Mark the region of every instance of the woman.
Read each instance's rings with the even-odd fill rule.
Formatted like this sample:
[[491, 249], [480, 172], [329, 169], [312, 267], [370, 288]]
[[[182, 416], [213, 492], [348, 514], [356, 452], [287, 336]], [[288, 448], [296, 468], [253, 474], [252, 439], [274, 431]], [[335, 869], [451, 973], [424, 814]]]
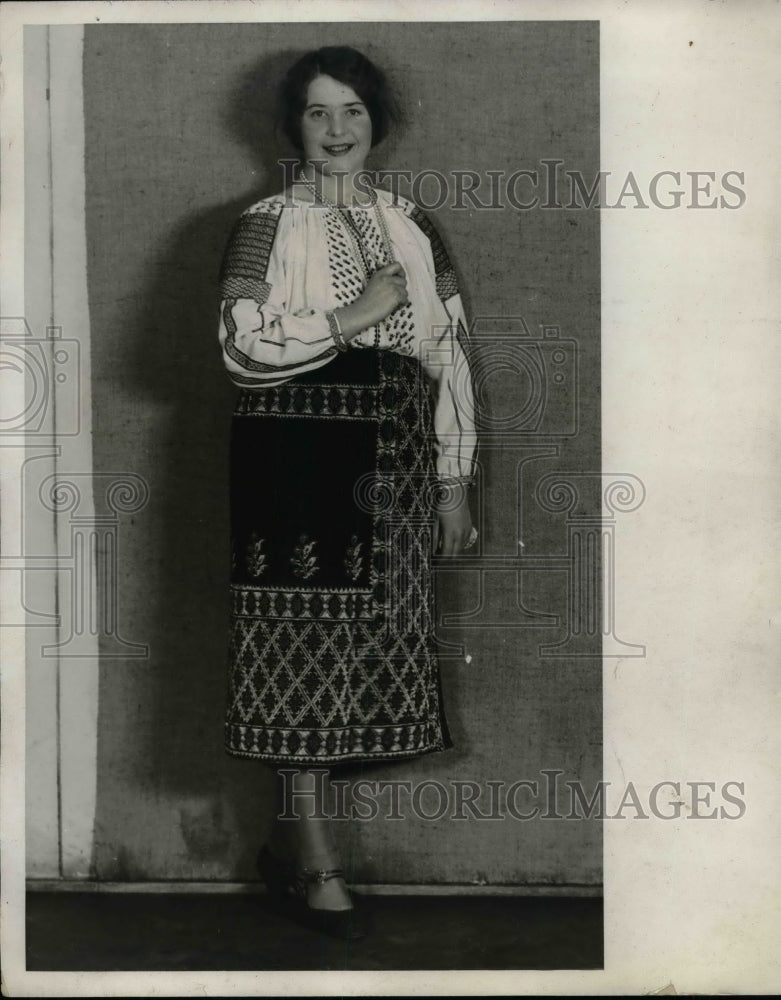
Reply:
[[232, 630], [226, 749], [232, 754], [280, 766], [280, 816], [258, 862], [270, 890], [290, 903], [299, 918], [341, 936], [358, 936], [357, 923], [330, 835], [324, 770], [341, 762], [404, 759], [451, 747], [442, 705], [433, 635], [431, 549], [452, 556], [476, 539], [465, 494], [473, 477], [475, 444], [471, 380], [462, 344], [465, 332], [456, 280], [443, 244], [427, 217], [411, 202], [367, 185], [364, 167], [369, 151], [386, 136], [394, 108], [383, 74], [366, 58], [351, 48], [331, 47], [307, 54], [291, 68], [281, 89], [282, 126], [301, 155], [297, 176], [283, 194], [260, 201], [243, 212], [230, 238], [221, 272], [220, 340], [228, 373], [241, 390], [235, 411], [231, 442]]

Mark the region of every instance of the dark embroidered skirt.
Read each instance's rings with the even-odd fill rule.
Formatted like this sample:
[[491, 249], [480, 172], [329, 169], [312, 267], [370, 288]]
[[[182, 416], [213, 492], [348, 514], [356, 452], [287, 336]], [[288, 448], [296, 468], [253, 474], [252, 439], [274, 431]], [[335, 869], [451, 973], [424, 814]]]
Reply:
[[233, 419], [231, 449], [231, 519], [233, 554], [231, 582], [231, 627], [226, 749], [230, 754], [272, 762], [310, 764], [412, 757], [452, 746], [443, 711], [434, 639], [431, 533], [435, 481], [432, 454], [432, 418], [427, 385], [417, 361], [388, 351], [352, 349], [322, 368], [277, 387], [240, 393]]

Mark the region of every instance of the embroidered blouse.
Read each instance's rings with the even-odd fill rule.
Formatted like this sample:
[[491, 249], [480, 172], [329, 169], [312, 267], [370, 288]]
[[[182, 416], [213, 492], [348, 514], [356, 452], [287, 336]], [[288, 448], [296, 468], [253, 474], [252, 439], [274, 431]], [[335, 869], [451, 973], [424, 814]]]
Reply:
[[[358, 207], [337, 211], [287, 194], [263, 199], [244, 211], [234, 227], [224, 257], [220, 280], [221, 298], [219, 337], [227, 372], [235, 384], [247, 390], [279, 385], [299, 374], [327, 365], [337, 354], [326, 314], [355, 300], [364, 289], [370, 273], [387, 262], [374, 209]], [[473, 480], [476, 445], [471, 374], [464, 348], [467, 336], [457, 280], [443, 243], [428, 217], [412, 202], [379, 189], [377, 193], [395, 258], [405, 267], [409, 301], [376, 326], [363, 331], [349, 342], [350, 349], [367, 349], [375, 346], [418, 358], [435, 391], [434, 418], [436, 468], [439, 478]], [[351, 237], [349, 221], [360, 232], [360, 241]]]

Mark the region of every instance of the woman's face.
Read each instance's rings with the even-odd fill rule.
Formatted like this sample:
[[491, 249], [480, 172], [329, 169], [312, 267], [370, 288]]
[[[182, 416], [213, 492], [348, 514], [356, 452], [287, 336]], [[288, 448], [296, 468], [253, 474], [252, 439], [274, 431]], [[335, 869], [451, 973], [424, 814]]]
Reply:
[[355, 92], [348, 86], [328, 76], [318, 76], [310, 83], [300, 128], [305, 157], [307, 161], [317, 160], [326, 161], [316, 167], [324, 173], [344, 171], [351, 175], [362, 168], [371, 148], [372, 132], [372, 122], [367, 108]]

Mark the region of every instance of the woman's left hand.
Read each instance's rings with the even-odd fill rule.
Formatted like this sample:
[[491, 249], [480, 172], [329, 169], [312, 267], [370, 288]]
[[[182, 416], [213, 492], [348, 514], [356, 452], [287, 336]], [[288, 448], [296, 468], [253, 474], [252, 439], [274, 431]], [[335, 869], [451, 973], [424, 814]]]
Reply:
[[463, 551], [470, 537], [472, 530], [472, 521], [466, 495], [466, 488], [461, 484], [447, 487], [447, 493], [437, 513], [434, 531], [434, 552], [436, 553], [441, 545], [440, 554], [444, 556], [456, 555]]

